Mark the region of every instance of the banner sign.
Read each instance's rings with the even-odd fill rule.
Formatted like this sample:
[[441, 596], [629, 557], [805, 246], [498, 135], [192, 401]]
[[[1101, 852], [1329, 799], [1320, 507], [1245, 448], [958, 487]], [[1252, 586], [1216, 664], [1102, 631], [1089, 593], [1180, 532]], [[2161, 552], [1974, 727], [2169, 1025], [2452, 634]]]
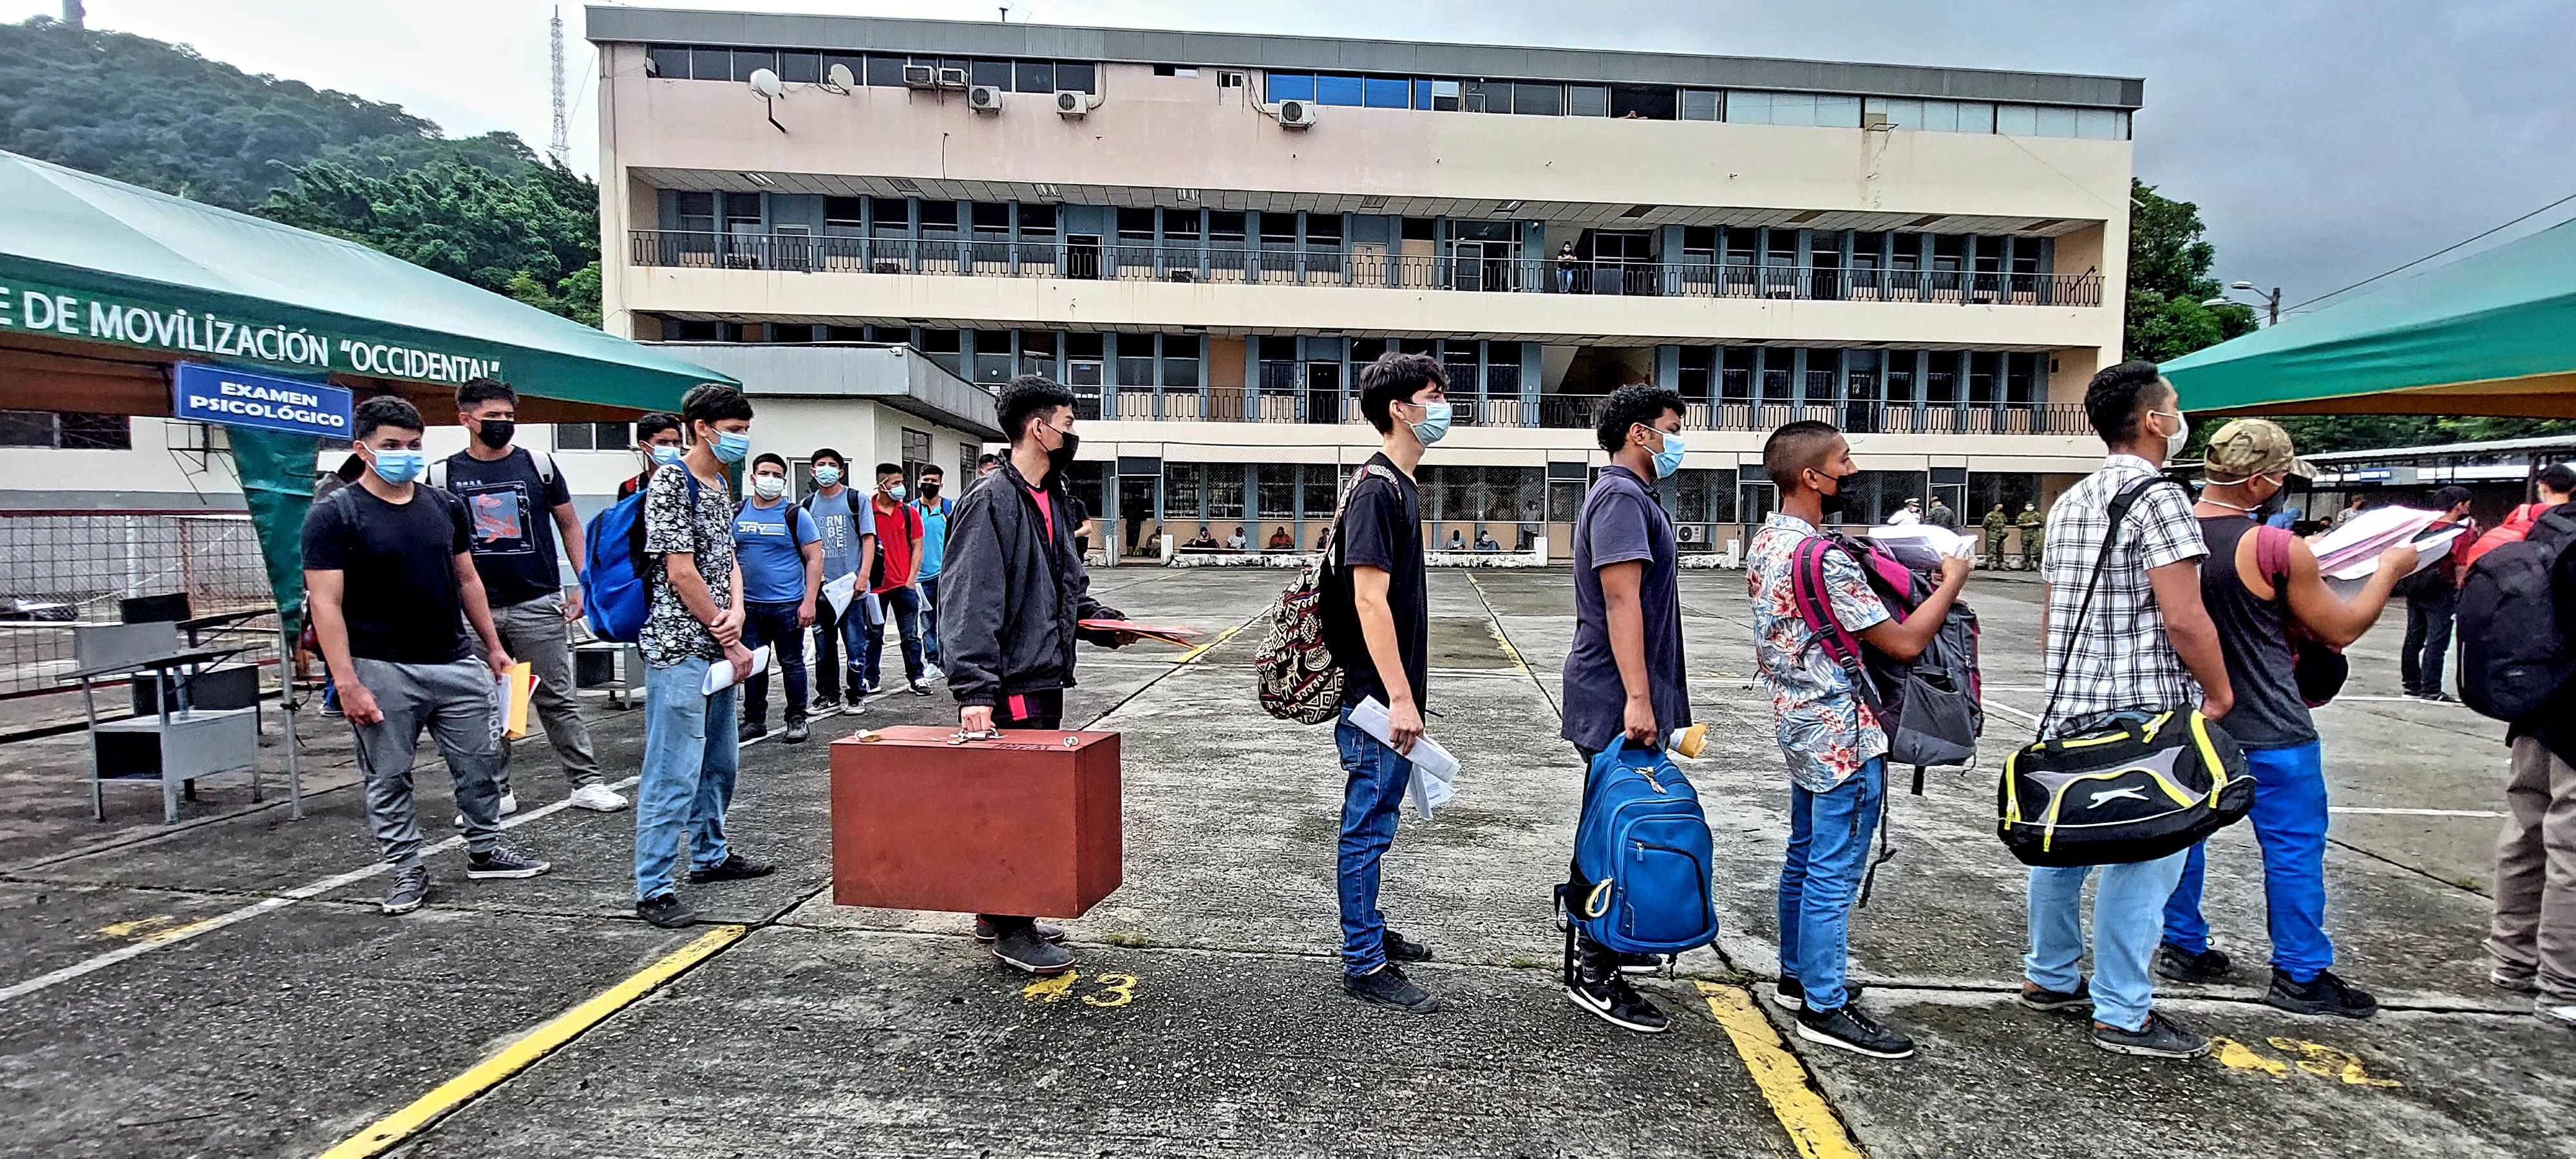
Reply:
[[504, 378], [501, 361], [453, 351], [421, 348], [362, 335], [337, 334], [243, 314], [73, 292], [57, 286], [0, 279], [0, 334], [24, 333], [92, 340], [144, 348], [213, 355], [325, 374], [343, 372], [381, 378], [457, 384], [479, 377]]
[[253, 428], [287, 434], [309, 435], [336, 442], [348, 441], [352, 431], [353, 393], [346, 388], [252, 372], [205, 363], [187, 362], [176, 365], [173, 381], [173, 416], [179, 419]]

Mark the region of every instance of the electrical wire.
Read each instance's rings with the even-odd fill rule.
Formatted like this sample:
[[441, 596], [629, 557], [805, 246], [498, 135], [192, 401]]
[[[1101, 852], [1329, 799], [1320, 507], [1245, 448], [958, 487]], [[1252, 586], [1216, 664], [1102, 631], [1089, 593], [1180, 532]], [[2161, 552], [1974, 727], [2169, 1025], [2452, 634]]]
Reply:
[[2289, 313], [2350, 291], [2447, 254], [2576, 199], [2576, 193], [2571, 193], [2550, 203], [2447, 247], [2371, 277], [2300, 303], [2282, 308], [2282, 313]]

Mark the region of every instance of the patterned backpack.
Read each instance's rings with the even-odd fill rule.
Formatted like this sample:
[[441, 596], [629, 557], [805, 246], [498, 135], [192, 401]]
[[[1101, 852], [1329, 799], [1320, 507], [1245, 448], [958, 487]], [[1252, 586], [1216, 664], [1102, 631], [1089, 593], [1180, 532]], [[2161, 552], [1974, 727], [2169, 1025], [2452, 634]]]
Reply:
[[[1339, 711], [1344, 672], [1328, 648], [1322, 603], [1339, 547], [1340, 513], [1339, 505], [1319, 562], [1301, 569], [1296, 579], [1282, 591], [1270, 612], [1271, 625], [1254, 657], [1259, 704], [1272, 717], [1312, 725], [1335, 718]], [[1392, 484], [1396, 480], [1385, 468], [1364, 464], [1360, 476], [1377, 475]], [[1346, 504], [1350, 493], [1346, 489], [1341, 501]]]

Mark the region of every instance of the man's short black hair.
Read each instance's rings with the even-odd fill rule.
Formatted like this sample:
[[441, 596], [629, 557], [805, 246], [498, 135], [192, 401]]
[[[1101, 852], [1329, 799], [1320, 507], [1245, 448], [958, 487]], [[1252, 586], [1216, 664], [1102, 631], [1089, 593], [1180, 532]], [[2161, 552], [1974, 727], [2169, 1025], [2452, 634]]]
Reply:
[[2561, 494], [2576, 493], [2576, 469], [2564, 464], [2555, 464], [2543, 470], [2537, 478], [2540, 486]]
[[901, 464], [891, 463], [881, 463], [876, 466], [876, 475], [880, 478], [889, 475], [902, 476], [904, 472]]
[[1629, 429], [1638, 424], [1652, 426], [1667, 412], [1687, 415], [1686, 404], [1677, 391], [1647, 383], [1635, 383], [1618, 388], [1603, 400], [1596, 414], [1596, 437], [1604, 452], [1617, 452], [1626, 442]]
[[653, 412], [640, 417], [635, 424], [635, 438], [638, 444], [649, 443], [653, 437], [665, 431], [680, 431], [685, 438], [685, 429], [679, 416], [666, 412]]
[[2098, 371], [2089, 382], [2084, 403], [2090, 424], [2106, 444], [2116, 446], [2129, 441], [2148, 399], [2152, 398], [2161, 378], [2159, 367], [2153, 362], [2133, 359]]
[[2450, 485], [2442, 488], [2435, 493], [2434, 499], [2436, 508], [2443, 511], [2471, 501], [2472, 495], [2465, 487]]
[[772, 452], [764, 452], [754, 457], [752, 464], [754, 470], [763, 465], [770, 464], [775, 464], [781, 469], [782, 473], [786, 471], [788, 465], [782, 456]]
[[977, 461], [977, 466], [979, 470], [986, 467], [998, 467], [1001, 458], [996, 454], [987, 452], [980, 455]]
[[944, 480], [944, 469], [936, 463], [926, 463], [918, 474], [923, 477], [935, 476]]
[[413, 404], [400, 396], [387, 394], [371, 397], [358, 404], [353, 415], [354, 440], [364, 441], [378, 428], [388, 426], [425, 432], [425, 425], [419, 412]]
[[1392, 432], [1394, 421], [1389, 408], [1395, 402], [1408, 402], [1427, 385], [1439, 385], [1445, 390], [1447, 383], [1445, 369], [1439, 361], [1427, 355], [1388, 352], [1360, 371], [1360, 405], [1363, 415], [1380, 434]]
[[830, 460], [834, 467], [846, 470], [846, 459], [835, 449], [825, 447], [814, 450], [809, 456], [809, 463], [819, 465], [826, 459]]
[[997, 417], [1007, 439], [1015, 444], [1025, 434], [1028, 420], [1043, 411], [1075, 405], [1075, 395], [1062, 384], [1037, 374], [1021, 374], [1008, 381], [998, 394]]
[[1766, 474], [1784, 496], [1799, 487], [1805, 470], [1820, 465], [1833, 443], [1842, 437], [1840, 430], [1830, 423], [1813, 420], [1800, 420], [1783, 425], [1769, 436], [1764, 447], [1764, 466]]
[[689, 422], [713, 424], [725, 420], [751, 421], [754, 416], [752, 405], [739, 390], [731, 386], [715, 383], [703, 383], [690, 388], [683, 396], [681, 412]]
[[482, 403], [496, 400], [510, 402], [514, 407], [518, 399], [515, 390], [507, 384], [488, 377], [479, 377], [467, 381], [459, 386], [456, 392], [456, 400], [459, 411], [470, 411]]

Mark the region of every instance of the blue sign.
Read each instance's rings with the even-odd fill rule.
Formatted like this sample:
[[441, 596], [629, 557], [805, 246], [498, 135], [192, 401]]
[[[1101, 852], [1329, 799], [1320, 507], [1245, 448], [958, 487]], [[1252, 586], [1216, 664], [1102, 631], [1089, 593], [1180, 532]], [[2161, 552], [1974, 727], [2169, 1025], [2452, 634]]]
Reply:
[[311, 436], [343, 442], [351, 438], [353, 403], [351, 391], [341, 387], [203, 363], [184, 362], [177, 365], [173, 382], [175, 418]]
[[2353, 473], [2353, 477], [2356, 481], [2365, 482], [2387, 482], [2393, 478], [2393, 468], [2366, 468], [2360, 469]]

